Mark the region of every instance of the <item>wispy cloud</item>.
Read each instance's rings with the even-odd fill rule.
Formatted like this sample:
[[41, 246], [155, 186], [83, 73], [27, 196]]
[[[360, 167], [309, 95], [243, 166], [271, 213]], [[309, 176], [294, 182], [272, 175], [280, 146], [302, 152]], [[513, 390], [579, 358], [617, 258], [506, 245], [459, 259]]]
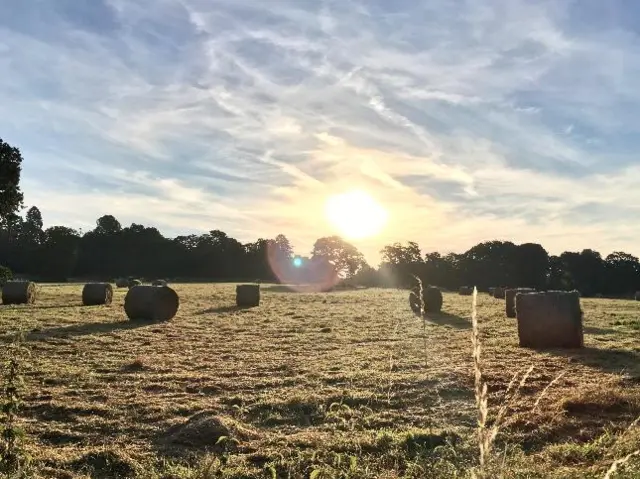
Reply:
[[244, 241], [285, 232], [303, 252], [319, 236], [335, 233], [322, 214], [327, 196], [354, 187], [367, 189], [390, 210], [389, 225], [381, 237], [357, 243], [371, 259], [386, 241], [414, 239], [427, 249], [462, 250], [481, 240], [497, 238], [541, 242], [554, 252], [589, 247], [635, 251], [638, 228], [628, 221], [640, 199], [634, 180], [640, 172], [635, 153], [640, 122], [634, 115], [639, 105], [640, 56], [637, 23], [640, 11], [627, 2], [493, 1], [382, 2], [203, 0], [112, 0], [43, 2], [9, 1], [11, 14], [0, 18], [0, 99], [0, 136], [23, 150], [25, 200], [42, 208], [46, 222], [89, 228], [100, 214], [115, 214], [123, 221], [156, 225], [169, 234], [220, 228]]

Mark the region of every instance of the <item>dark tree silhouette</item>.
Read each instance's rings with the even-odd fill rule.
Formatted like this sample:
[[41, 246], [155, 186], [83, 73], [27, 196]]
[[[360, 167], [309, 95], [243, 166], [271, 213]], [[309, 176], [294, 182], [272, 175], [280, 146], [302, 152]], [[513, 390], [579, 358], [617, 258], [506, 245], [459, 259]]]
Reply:
[[6, 143], [0, 138], [0, 224], [5, 227], [9, 226], [11, 222], [11, 216], [16, 214], [22, 206], [23, 196], [19, 186], [21, 172], [22, 156], [19, 149]]

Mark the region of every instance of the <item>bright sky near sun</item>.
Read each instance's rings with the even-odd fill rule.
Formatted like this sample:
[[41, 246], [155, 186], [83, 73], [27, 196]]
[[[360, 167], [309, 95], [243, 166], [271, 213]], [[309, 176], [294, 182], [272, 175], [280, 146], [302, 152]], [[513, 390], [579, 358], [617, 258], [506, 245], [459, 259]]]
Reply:
[[462, 251], [483, 240], [539, 241], [552, 252], [593, 247], [605, 254], [618, 249], [640, 254], [638, 249], [640, 197], [638, 159], [640, 119], [640, 4], [630, 0], [497, 0], [493, 1], [183, 0], [8, 0], [0, 20], [0, 138], [23, 150], [25, 204], [40, 206], [46, 225], [59, 224], [90, 229], [102, 214], [114, 214], [124, 225], [133, 222], [156, 226], [168, 235], [221, 229], [243, 241], [286, 233], [300, 254], [307, 255], [316, 237], [337, 233], [347, 235], [372, 260], [386, 242], [415, 240], [426, 250]]

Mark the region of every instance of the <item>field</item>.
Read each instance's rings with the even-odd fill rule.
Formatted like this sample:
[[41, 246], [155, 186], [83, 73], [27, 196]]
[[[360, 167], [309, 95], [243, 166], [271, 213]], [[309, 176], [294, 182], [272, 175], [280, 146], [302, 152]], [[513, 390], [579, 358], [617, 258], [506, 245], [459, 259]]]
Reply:
[[[0, 307], [0, 334], [4, 344], [11, 341], [10, 332], [23, 328], [29, 355], [20, 360], [24, 378], [20, 418], [26, 433], [23, 446], [31, 457], [32, 477], [248, 478], [253, 477], [433, 478], [467, 477], [478, 462], [477, 420], [471, 340], [471, 298], [445, 293], [443, 313], [424, 322], [410, 312], [407, 291], [371, 290], [310, 294], [289, 293], [280, 287], [264, 285], [260, 308], [236, 310], [233, 285], [177, 285], [173, 286], [182, 298], [179, 314], [169, 323], [149, 324], [127, 321], [122, 306], [126, 290], [118, 290], [110, 307], [80, 307], [81, 285], [41, 285], [36, 306]], [[518, 348], [515, 321], [504, 316], [504, 302], [482, 294], [477, 298], [484, 378], [488, 384], [490, 419], [496, 417], [513, 374], [535, 367], [505, 412], [505, 422], [498, 434], [488, 477], [603, 477], [612, 462], [640, 448], [639, 427], [628, 428], [640, 414], [640, 302], [584, 299], [586, 347], [580, 351], [540, 351]], [[612, 477], [640, 477], [640, 460], [635, 456]], [[5, 345], [1, 355], [11, 354]]]

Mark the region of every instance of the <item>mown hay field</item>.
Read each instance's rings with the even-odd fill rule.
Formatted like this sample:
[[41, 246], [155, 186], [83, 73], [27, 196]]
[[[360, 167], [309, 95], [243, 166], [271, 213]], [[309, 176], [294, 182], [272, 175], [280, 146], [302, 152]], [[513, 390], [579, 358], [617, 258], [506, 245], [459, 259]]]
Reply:
[[[172, 285], [181, 297], [180, 311], [171, 322], [151, 324], [128, 321], [122, 309], [126, 290], [117, 289], [111, 306], [81, 307], [82, 285], [40, 285], [36, 305], [0, 307], [0, 333], [3, 343], [10, 341], [12, 331], [22, 328], [30, 355], [22, 361], [25, 382], [20, 417], [26, 433], [25, 447], [32, 459], [31, 477], [249, 478], [254, 477], [430, 478], [468, 477], [478, 458], [471, 335], [471, 297], [445, 293], [442, 313], [421, 321], [409, 308], [407, 291], [377, 289], [311, 294], [290, 293], [280, 286], [263, 285], [260, 307], [248, 309], [235, 308], [235, 284]], [[602, 477], [614, 460], [633, 452], [640, 444], [638, 428], [627, 428], [640, 414], [640, 302], [583, 298], [586, 348], [579, 351], [536, 351], [518, 347], [516, 320], [505, 317], [505, 302], [480, 293], [478, 307], [484, 376], [489, 390], [490, 417], [495, 417], [514, 373], [535, 367], [506, 413], [507, 420], [496, 438], [496, 466], [504, 477]], [[634, 458], [613, 477], [640, 477], [640, 460]], [[547, 385], [563, 372], [563, 376], [550, 386], [534, 410], [534, 405]]]

